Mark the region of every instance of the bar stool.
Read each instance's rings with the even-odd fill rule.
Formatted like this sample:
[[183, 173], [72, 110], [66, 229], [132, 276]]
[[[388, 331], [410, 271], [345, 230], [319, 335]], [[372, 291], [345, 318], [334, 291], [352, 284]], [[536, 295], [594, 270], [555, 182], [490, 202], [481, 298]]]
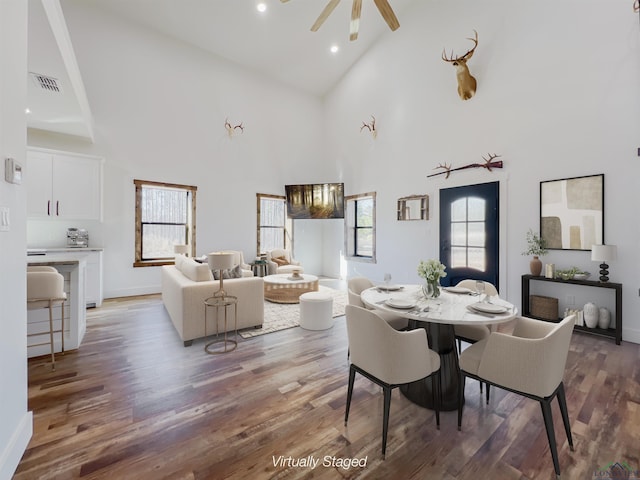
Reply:
[[[27, 309], [32, 310], [43, 308], [49, 308], [49, 342], [33, 344], [28, 346], [36, 346], [49, 344], [51, 349], [52, 370], [55, 370], [54, 333], [61, 333], [61, 349], [64, 353], [64, 303], [66, 299], [66, 294], [64, 290], [64, 277], [52, 267], [29, 267], [27, 270]], [[57, 304], [61, 304], [61, 321], [60, 330], [54, 330], [53, 323], [53, 307]], [[41, 332], [27, 335], [30, 336], [42, 335]]]

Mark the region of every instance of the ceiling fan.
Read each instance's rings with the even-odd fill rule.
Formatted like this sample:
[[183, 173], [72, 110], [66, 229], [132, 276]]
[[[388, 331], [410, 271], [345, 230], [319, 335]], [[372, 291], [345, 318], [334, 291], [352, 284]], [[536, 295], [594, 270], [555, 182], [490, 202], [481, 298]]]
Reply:
[[[397, 18], [387, 0], [373, 0], [380, 13], [392, 31], [394, 31], [400, 26]], [[362, 0], [353, 0], [350, 27], [350, 41], [357, 40], [362, 6]], [[341, 0], [329, 0], [329, 1], [312, 26], [311, 31], [316, 32], [336, 7]], [[283, 4], [290, 0], [281, 0]]]

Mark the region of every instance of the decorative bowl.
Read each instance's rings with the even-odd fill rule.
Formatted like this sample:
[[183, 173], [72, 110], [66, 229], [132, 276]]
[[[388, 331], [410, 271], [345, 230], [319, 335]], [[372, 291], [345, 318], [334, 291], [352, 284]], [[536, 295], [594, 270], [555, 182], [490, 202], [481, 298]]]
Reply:
[[573, 278], [577, 280], [585, 280], [589, 278], [590, 277], [590, 273], [589, 272], [586, 272], [582, 273], [578, 273], [574, 274]]

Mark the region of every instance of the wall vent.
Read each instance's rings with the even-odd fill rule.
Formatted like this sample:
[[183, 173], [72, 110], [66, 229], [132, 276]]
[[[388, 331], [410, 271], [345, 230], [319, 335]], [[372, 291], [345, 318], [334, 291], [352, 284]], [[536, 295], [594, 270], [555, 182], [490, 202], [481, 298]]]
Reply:
[[30, 75], [36, 85], [42, 89], [51, 92], [58, 93], [62, 93], [62, 89], [57, 79], [46, 75], [30, 72]]

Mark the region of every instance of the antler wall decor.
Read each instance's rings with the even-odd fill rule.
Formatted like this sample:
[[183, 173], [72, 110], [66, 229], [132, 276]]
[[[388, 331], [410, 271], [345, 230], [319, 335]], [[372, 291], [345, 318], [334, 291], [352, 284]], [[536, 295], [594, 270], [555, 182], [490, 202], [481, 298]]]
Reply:
[[371, 134], [374, 139], [376, 139], [377, 135], [377, 130], [375, 125], [376, 121], [375, 117], [371, 114], [372, 121], [368, 123], [363, 121], [360, 130], [361, 133], [365, 127]]
[[226, 118], [224, 126], [227, 131], [229, 138], [231, 138], [236, 134], [236, 130], [240, 129], [240, 133], [244, 133], [244, 128], [242, 122], [240, 124], [233, 126], [231, 124], [228, 120], [228, 118]]
[[468, 37], [468, 40], [474, 41], [474, 47], [461, 56], [454, 57], [452, 50], [450, 58], [447, 58], [445, 50], [443, 48], [442, 58], [443, 60], [452, 64], [456, 69], [456, 74], [458, 85], [458, 94], [462, 100], [467, 100], [474, 96], [476, 91], [477, 81], [470, 73], [466, 62], [471, 58], [478, 44], [478, 36], [477, 31], [474, 30], [475, 38]]
[[635, 13], [640, 12], [640, 0], [635, 0], [634, 4], [633, 5], [633, 9]]
[[503, 160], [494, 160], [501, 155], [493, 154], [488, 154], [489, 159], [482, 157], [485, 162], [484, 164], [480, 163], [474, 163], [463, 166], [462, 167], [452, 168], [450, 163], [448, 166], [446, 163], [440, 164], [433, 169], [443, 169], [443, 171], [429, 175], [428, 174], [427, 178], [445, 174], [445, 178], [449, 178], [450, 173], [456, 171], [473, 168], [484, 168], [490, 171], [495, 168], [503, 168]]

